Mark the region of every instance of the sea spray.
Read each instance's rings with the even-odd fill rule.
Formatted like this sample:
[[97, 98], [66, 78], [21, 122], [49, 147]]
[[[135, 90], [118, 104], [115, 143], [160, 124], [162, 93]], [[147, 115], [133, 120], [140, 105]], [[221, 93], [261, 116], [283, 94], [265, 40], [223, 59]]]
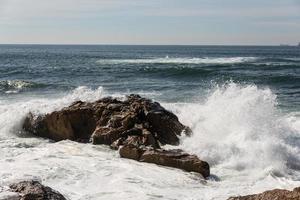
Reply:
[[[295, 156], [300, 154], [300, 142], [299, 138], [300, 134], [298, 129], [294, 127], [299, 123], [295, 117], [293, 121], [287, 120], [287, 116], [281, 112], [277, 105], [276, 95], [268, 88], [259, 88], [255, 85], [242, 85], [234, 83], [230, 83], [213, 89], [204, 102], [189, 104], [168, 105], [170, 110], [174, 110], [181, 120], [192, 128], [194, 133], [192, 137], [187, 137], [182, 140], [181, 148], [194, 153], [206, 160], [215, 168], [222, 169], [228, 169], [235, 172], [239, 172], [243, 173], [252, 171], [253, 176], [265, 176], [270, 173], [276, 176], [284, 176], [288, 177], [294, 168], [299, 169], [300, 157]], [[291, 136], [298, 139], [291, 142]]]
[[36, 113], [40, 113], [42, 114], [51, 112], [62, 108], [71, 104], [72, 102], [80, 100], [83, 101], [95, 101], [104, 96], [105, 92], [102, 87], [98, 87], [97, 89], [93, 90], [85, 86], [81, 86], [66, 94], [62, 94], [62, 96], [58, 98], [42, 98], [30, 97], [16, 101], [9, 102], [5, 101], [0, 102], [0, 138], [6, 136], [10, 137], [13, 136], [21, 130], [23, 119], [27, 113], [31, 112]]

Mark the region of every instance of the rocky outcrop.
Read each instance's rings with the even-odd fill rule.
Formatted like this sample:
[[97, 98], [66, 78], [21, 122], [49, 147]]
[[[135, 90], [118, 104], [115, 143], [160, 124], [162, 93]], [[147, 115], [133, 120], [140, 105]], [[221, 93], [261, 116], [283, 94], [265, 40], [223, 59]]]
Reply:
[[43, 185], [37, 181], [23, 181], [18, 183], [12, 184], [9, 186], [11, 191], [17, 193], [16, 195], [9, 197], [13, 199], [26, 200], [66, 200], [66, 199], [63, 195], [49, 187]]
[[208, 163], [201, 160], [196, 156], [188, 154], [179, 149], [165, 150], [161, 149], [147, 148], [142, 148], [137, 146], [133, 144], [129, 144], [121, 147], [119, 152], [120, 152], [121, 157], [133, 159], [142, 162], [154, 163], [154, 164], [177, 168], [182, 169], [189, 172], [197, 172], [201, 174], [205, 177], [207, 177], [210, 175], [210, 171]]
[[233, 197], [232, 197], [227, 200], [300, 200], [300, 187], [297, 188], [296, 187], [293, 191], [277, 189], [268, 191], [258, 194], [245, 196]]
[[110, 145], [118, 139], [125, 138], [130, 135], [142, 135], [145, 133], [150, 132], [159, 143], [175, 145], [179, 144], [179, 136], [183, 133], [190, 134], [190, 129], [179, 122], [177, 117], [172, 113], [163, 108], [159, 103], [141, 97], [137, 95], [130, 95], [126, 100], [122, 101], [112, 98], [104, 98], [92, 103], [78, 101], [67, 107], [61, 110], [50, 113], [43, 116], [34, 116], [32, 113], [27, 116], [23, 125], [24, 129], [38, 136], [48, 138], [57, 141], [68, 139], [78, 141], [86, 142], [90, 139], [95, 144], [106, 144]]
[[91, 142], [94, 144], [101, 144], [110, 145], [111, 148], [117, 150], [121, 147], [120, 151], [120, 155], [125, 158], [129, 158], [143, 162], [148, 162], [183, 169], [187, 171], [193, 171], [201, 173], [205, 177], [209, 176], [209, 168], [207, 163], [193, 155], [189, 155], [178, 150], [173, 151], [162, 150], [161, 146], [166, 144], [175, 145], [179, 145], [179, 136], [182, 134], [190, 135], [192, 130], [180, 123], [176, 115], [165, 109], [158, 103], [141, 97], [137, 95], [130, 95], [124, 101], [113, 98], [104, 98], [92, 103], [78, 101], [60, 111], [56, 111], [42, 116], [36, 116], [29, 114], [26, 118], [23, 126], [25, 130], [37, 136], [48, 138], [58, 141], [67, 139], [82, 142]]

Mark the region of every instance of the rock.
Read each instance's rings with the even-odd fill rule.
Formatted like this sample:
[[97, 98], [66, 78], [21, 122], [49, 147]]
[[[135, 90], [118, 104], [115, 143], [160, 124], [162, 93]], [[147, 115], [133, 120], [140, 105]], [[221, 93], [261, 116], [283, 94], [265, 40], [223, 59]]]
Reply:
[[35, 116], [30, 113], [26, 118], [23, 125], [24, 129], [34, 135], [58, 141], [67, 139], [76, 141], [87, 142], [91, 139], [94, 144], [107, 144], [109, 145], [121, 137], [122, 133], [128, 131], [136, 126], [142, 131], [145, 129], [154, 137], [156, 141], [162, 144], [170, 144], [175, 145], [179, 144], [179, 140], [178, 136], [188, 128], [179, 122], [178, 118], [172, 113], [163, 108], [159, 103], [143, 98], [137, 95], [130, 95], [123, 101], [111, 98], [104, 98], [92, 103], [88, 103], [79, 101], [75, 102], [71, 105], [59, 111], [57, 111], [44, 115]]
[[145, 151], [144, 149], [140, 148], [139, 149], [136, 145], [132, 144], [127, 144], [129, 145], [125, 145], [120, 148], [119, 152], [121, 157], [126, 158], [132, 159], [138, 161], [140, 161], [140, 159], [142, 155]]
[[93, 133], [91, 138], [93, 144], [103, 144], [110, 145], [119, 138], [120, 138], [124, 130], [121, 128], [103, 127], [97, 127], [95, 131]]
[[82, 108], [77, 104], [73, 105], [60, 111], [56, 111], [50, 114], [42, 116], [33, 116], [33, 114], [29, 114], [26, 118], [23, 126], [25, 130], [26, 130], [38, 136], [51, 139], [57, 141], [68, 139], [73, 140], [89, 140], [91, 133], [95, 128], [96, 124], [96, 119], [95, 121], [93, 110], [89, 108]]
[[205, 178], [210, 175], [210, 169], [208, 163], [199, 159], [196, 155], [190, 155], [186, 153], [181, 150], [175, 149], [177, 150], [167, 150], [151, 148], [139, 147], [135, 143], [131, 143], [121, 147], [119, 152], [121, 157], [133, 159], [142, 162], [153, 163], [159, 165], [177, 168], [182, 169], [189, 172], [197, 172], [201, 174]]
[[87, 142], [91, 141], [94, 144], [103, 144], [108, 145], [115, 150], [119, 150], [121, 157], [132, 159], [143, 162], [147, 162], [201, 173], [205, 177], [209, 176], [209, 165], [195, 156], [184, 153], [178, 150], [162, 150], [160, 146], [166, 144], [175, 145], [179, 144], [179, 137], [182, 133], [190, 135], [191, 130], [178, 121], [178, 117], [164, 108], [158, 103], [141, 97], [137, 95], [131, 95], [122, 101], [112, 98], [104, 98], [94, 102], [90, 103], [79, 101], [75, 102], [68, 107], [62, 109], [45, 115], [34, 116], [33, 114], [29, 114], [26, 118], [23, 125], [25, 130], [37, 136], [48, 138], [58, 141], [67, 139], [82, 142]]
[[299, 188], [295, 188], [293, 191], [278, 189], [276, 189], [268, 191], [258, 194], [250, 195], [246, 196], [232, 197], [227, 200], [300, 200], [300, 187], [297, 187]]
[[196, 156], [185, 153], [181, 150], [175, 149], [177, 150], [174, 150], [153, 149], [153, 150], [146, 150], [140, 158], [140, 161], [143, 162], [154, 163], [160, 165], [177, 168], [182, 169], [189, 172], [197, 172], [201, 174], [206, 178], [210, 175], [210, 171], [208, 163], [201, 160]]
[[20, 197], [19, 199], [22, 200], [66, 200], [66, 199], [63, 195], [47, 186], [43, 186], [42, 184], [37, 181], [23, 181], [15, 184], [11, 184], [10, 187], [11, 191], [14, 192], [19, 193]]

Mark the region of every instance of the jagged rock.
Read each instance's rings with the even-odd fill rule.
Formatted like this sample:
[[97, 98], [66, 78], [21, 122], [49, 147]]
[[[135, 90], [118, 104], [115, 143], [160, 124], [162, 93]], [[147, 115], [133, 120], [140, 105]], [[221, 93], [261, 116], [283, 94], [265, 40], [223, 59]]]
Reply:
[[[44, 186], [40, 183], [37, 181], [32, 181], [23, 181], [18, 183], [12, 184], [10, 186], [11, 191], [14, 192], [19, 193], [19, 199], [22, 200], [66, 200], [66, 199], [63, 195], [56, 191], [50, 188], [51, 187]], [[18, 198], [17, 196], [14, 198]]]
[[141, 97], [137, 95], [131, 95], [122, 101], [112, 98], [104, 98], [94, 102], [90, 103], [79, 101], [75, 102], [70, 106], [43, 116], [36, 116], [29, 114], [26, 118], [23, 126], [25, 130], [34, 134], [34, 135], [52, 139], [56, 141], [67, 139], [83, 142], [91, 141], [94, 144], [101, 144], [110, 145], [111, 148], [117, 150], [121, 147], [120, 154], [123, 158], [128, 158], [144, 162], [148, 162], [183, 169], [187, 171], [199, 172], [206, 178], [209, 174], [209, 167], [207, 163], [198, 159], [196, 156], [186, 154], [181, 151], [169, 151], [161, 150], [161, 146], [166, 144], [179, 145], [179, 137], [182, 133], [190, 135], [191, 130], [179, 122], [177, 116], [163, 108], [159, 103]]
[[121, 128], [103, 127], [97, 127], [95, 131], [93, 132], [92, 137], [92, 143], [95, 144], [103, 144], [110, 145], [119, 138], [120, 138], [124, 130]]
[[25, 130], [38, 136], [48, 138], [57, 141], [68, 139], [78, 141], [88, 141], [90, 138], [94, 144], [111, 144], [115, 141], [125, 132], [136, 126], [140, 130], [147, 129], [153, 136], [158, 141], [162, 144], [167, 144], [176, 145], [180, 142], [178, 137], [183, 132], [187, 132], [188, 128], [179, 122], [178, 118], [172, 113], [166, 110], [158, 103], [141, 97], [137, 95], [130, 95], [126, 100], [122, 101], [111, 98], [104, 98], [92, 103], [88, 103], [79, 101], [75, 102], [71, 105], [59, 111], [56, 111], [46, 115], [34, 116], [33, 114], [29, 114], [26, 118], [23, 126]]
[[140, 161], [140, 159], [143, 154], [146, 150], [141, 148], [138, 148], [136, 145], [132, 144], [127, 144], [129, 145], [125, 145], [120, 148], [119, 151], [121, 157], [126, 158], [132, 159], [138, 161]]
[[96, 127], [96, 120], [94, 117], [93, 109], [89, 108], [80, 107], [78, 103], [60, 111], [56, 111], [50, 114], [42, 116], [34, 116], [30, 113], [26, 118], [24, 124], [24, 129], [38, 136], [48, 138], [57, 141], [68, 139], [73, 140], [89, 140], [91, 133]]
[[297, 188], [296, 188], [292, 191], [286, 190], [276, 189], [268, 191], [258, 194], [244, 196], [234, 197], [229, 198], [228, 200], [300, 200], [300, 187], [299, 187]]
[[140, 147], [134, 143], [130, 143], [121, 147], [119, 152], [120, 152], [121, 157], [133, 159], [142, 162], [152, 163], [165, 166], [177, 168], [182, 169], [189, 172], [197, 172], [201, 174], [206, 178], [210, 175], [210, 169], [208, 163], [199, 159], [197, 156], [188, 154], [179, 149], [167, 150], [151, 148]]

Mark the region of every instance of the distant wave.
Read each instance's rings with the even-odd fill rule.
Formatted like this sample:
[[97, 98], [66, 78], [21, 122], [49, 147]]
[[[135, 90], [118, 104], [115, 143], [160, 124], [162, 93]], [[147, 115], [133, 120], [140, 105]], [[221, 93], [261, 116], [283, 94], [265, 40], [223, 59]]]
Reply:
[[159, 58], [141, 59], [106, 59], [98, 60], [97, 63], [106, 64], [121, 64], [125, 63], [130, 64], [230, 64], [248, 62], [254, 61], [258, 58], [254, 57], [223, 57], [217, 58], [217, 57], [191, 58], [171, 58], [167, 56], [167, 57], [163, 58]]
[[34, 88], [41, 87], [44, 85], [37, 83], [28, 81], [20, 80], [3, 80], [1, 81], [0, 82], [0, 92], [3, 92], [9, 94], [14, 93], [18, 93], [23, 90], [29, 88]]

